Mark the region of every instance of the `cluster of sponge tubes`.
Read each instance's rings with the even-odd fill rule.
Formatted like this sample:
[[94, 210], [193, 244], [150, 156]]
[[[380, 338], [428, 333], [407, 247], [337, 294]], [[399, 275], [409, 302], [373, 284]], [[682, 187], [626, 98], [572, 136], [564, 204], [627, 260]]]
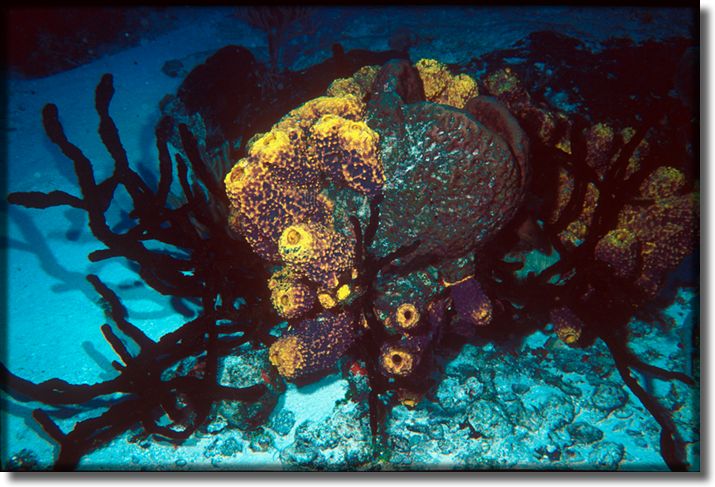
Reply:
[[274, 308], [281, 317], [291, 320], [291, 328], [271, 348], [270, 359], [283, 376], [290, 379], [309, 374], [332, 364], [354, 343], [356, 318], [346, 311], [335, 311], [337, 304], [346, 300], [352, 293], [348, 283], [355, 278], [355, 235], [348, 229], [340, 228], [333, 218], [334, 202], [328, 197], [326, 189], [330, 185], [353, 191], [368, 198], [377, 194], [385, 181], [378, 144], [379, 136], [364, 123], [365, 106], [363, 99], [374, 77], [375, 68], [366, 67], [358, 71], [352, 78], [339, 80], [330, 87], [326, 95], [311, 100], [290, 112], [264, 134], [258, 134], [249, 142], [247, 156], [239, 161], [225, 178], [226, 191], [231, 203], [230, 225], [233, 231], [243, 236], [255, 251], [276, 269], [268, 283]]
[[[247, 157], [239, 161], [225, 178], [226, 191], [232, 206], [230, 224], [233, 230], [244, 237], [255, 251], [277, 268], [268, 283], [274, 308], [280, 316], [289, 320], [290, 328], [271, 346], [270, 357], [280, 374], [289, 379], [304, 377], [331, 367], [353, 344], [366, 319], [346, 306], [361, 290], [351, 288], [359, 273], [355, 250], [356, 236], [335, 217], [339, 211], [326, 188], [341, 188], [370, 199], [379, 193], [386, 180], [380, 152], [380, 135], [365, 124], [367, 95], [378, 76], [379, 67], [366, 66], [349, 78], [334, 80], [324, 96], [309, 101], [287, 114], [267, 134], [258, 134], [249, 142]], [[438, 338], [444, 318], [445, 300], [401, 301], [390, 303], [389, 320], [383, 322], [389, 335], [380, 352], [379, 364], [383, 374], [399, 379], [414, 375], [426, 350]], [[420, 60], [413, 68], [419, 74], [426, 101], [463, 109], [478, 93], [476, 82], [467, 75], [452, 75], [446, 66], [434, 60]], [[466, 279], [450, 286], [451, 299], [462, 323], [487, 324], [491, 317], [491, 303], [475, 279]], [[423, 298], [433, 297], [447, 286], [436, 282], [438, 289], [430, 289]]]

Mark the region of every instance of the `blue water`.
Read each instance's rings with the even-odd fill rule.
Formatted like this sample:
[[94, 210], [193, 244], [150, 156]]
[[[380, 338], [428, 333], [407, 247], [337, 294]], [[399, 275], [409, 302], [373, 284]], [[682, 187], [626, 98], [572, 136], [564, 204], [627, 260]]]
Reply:
[[[545, 321], [520, 337], [470, 338], [462, 348], [436, 356], [430, 392], [414, 407], [398, 404], [385, 415], [382, 445], [376, 450], [371, 439], [367, 403], [348, 361], [310, 384], [288, 383], [272, 404], [261, 427], [243, 431], [220, 413], [209, 416], [211, 421], [179, 446], [142, 433], [137, 425], [84, 455], [75, 468], [93, 470], [307, 470], [406, 469], [669, 470], [660, 451], [660, 426], [619, 374], [605, 344], [599, 340], [582, 348], [571, 348], [554, 338], [553, 326]], [[110, 110], [132, 167], [158, 181], [158, 154], [154, 138], [164, 96], [176, 93], [187, 74], [224, 45], [241, 45], [274, 70], [300, 72], [331, 58], [338, 42], [343, 50], [405, 50], [412, 61], [432, 57], [481, 81], [489, 66], [478, 62], [493, 52], [521, 47], [530, 34], [548, 30], [579, 40], [588, 52], [601, 53], [615, 39], [627, 39], [636, 46], [679, 39], [697, 46], [695, 12], [687, 9], [542, 7], [315, 8], [286, 28], [273, 55], [264, 31], [248, 24], [241, 8], [173, 8], [128, 21], [114, 38], [92, 45], [91, 15], [86, 14], [88, 35], [71, 37], [63, 43], [41, 42], [39, 48], [64, 49], [57, 57], [68, 56], [67, 63], [36, 77], [17, 65], [9, 67], [6, 128], [7, 193], [57, 190], [78, 196], [79, 190], [71, 162], [49, 141], [42, 126], [41, 109], [48, 101], [57, 105], [66, 136], [91, 160], [98, 181], [110, 176], [114, 164], [98, 134], [93, 92], [103, 73], [113, 73], [115, 93]], [[85, 212], [66, 206], [38, 210], [3, 204], [7, 276], [5, 349], [1, 360], [13, 374], [36, 384], [55, 378], [74, 384], [95, 384], [118, 376], [111, 363], [117, 356], [99, 328], [109, 321], [104, 304], [85, 276], [95, 274], [121, 297], [129, 320], [155, 342], [198, 315], [202, 304], [188, 300], [178, 303], [147, 285], [131, 264], [121, 257], [92, 263], [86, 256], [103, 246], [89, 230]], [[699, 326], [698, 277], [688, 261], [654, 304], [652, 313], [634, 318], [628, 326], [631, 350], [646, 363], [695, 377], [695, 385], [637, 375], [644, 388], [668, 410], [683, 441], [689, 470], [700, 470], [699, 357], [693, 337]], [[66, 434], [80, 421], [101, 415], [117, 397], [106, 396], [84, 405], [47, 406], [14, 394], [2, 393], [2, 462], [4, 469], [51, 469], [60, 452], [57, 444], [32, 417], [33, 409], [45, 409]], [[587, 86], [552, 88], [544, 79], [543, 99], [551, 108], [571, 116], [585, 109], [573, 94], [588, 92]], [[121, 224], [132, 207], [128, 195], [119, 193], [111, 224]], [[550, 266], [554, 257], [534, 252], [521, 259], [536, 270]], [[599, 401], [614, 401], [612, 406], [598, 407]]]

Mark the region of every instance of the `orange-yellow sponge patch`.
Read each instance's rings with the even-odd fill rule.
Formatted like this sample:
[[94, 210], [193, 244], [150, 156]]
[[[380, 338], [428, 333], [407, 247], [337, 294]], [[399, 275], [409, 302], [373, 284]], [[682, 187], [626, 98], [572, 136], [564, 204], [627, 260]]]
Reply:
[[478, 88], [474, 79], [468, 75], [464, 74], [459, 74], [451, 79], [442, 98], [439, 102], [461, 109], [465, 106], [468, 100], [478, 95]]
[[568, 345], [573, 345], [577, 343], [580, 338], [581, 334], [581, 329], [573, 326], [565, 325], [556, 328], [556, 333], [559, 339], [563, 342]]
[[673, 167], [667, 166], [660, 166], [644, 180], [639, 189], [643, 197], [650, 199], [659, 199], [673, 196], [681, 189], [685, 186], [685, 175], [679, 170]]
[[337, 289], [336, 293], [336, 297], [339, 301], [343, 301], [347, 299], [351, 294], [352, 292], [350, 286], [347, 284], [343, 284]]
[[380, 189], [385, 181], [385, 177], [379, 149], [379, 135], [364, 122], [357, 122], [333, 115], [325, 115], [311, 129], [310, 141], [316, 158], [323, 170], [345, 186], [366, 195], [372, 195]]
[[237, 213], [231, 221], [232, 229], [245, 237], [251, 248], [265, 259], [272, 261], [278, 261], [278, 240], [283, 230], [295, 222], [306, 221], [325, 221], [329, 214], [324, 202], [313, 192], [304, 188], [280, 185], [271, 176], [269, 171], [260, 169], [266, 167], [262, 164], [250, 164], [244, 169], [238, 163], [226, 177], [227, 185], [226, 191]]
[[468, 100], [479, 94], [477, 84], [471, 76], [464, 74], [452, 75], [446, 65], [433, 59], [422, 59], [415, 64], [416, 67], [422, 80], [426, 99], [432, 102], [444, 104], [462, 109]]
[[404, 348], [397, 346], [389, 346], [384, 348], [383, 349], [380, 358], [380, 362], [383, 368], [388, 374], [402, 377], [410, 375], [416, 366], [416, 361], [412, 352]]
[[253, 142], [248, 152], [249, 159], [255, 164], [263, 166], [277, 184], [295, 186], [293, 187], [319, 188], [318, 182], [320, 174], [320, 169], [308, 159], [303, 156], [305, 143], [303, 132], [293, 129], [284, 130], [273, 129]]
[[418, 71], [424, 87], [425, 96], [428, 101], [434, 101], [444, 92], [451, 81], [452, 77], [447, 66], [439, 61], [432, 59], [421, 59], [414, 65]]
[[322, 287], [333, 288], [339, 284], [338, 275], [353, 267], [354, 261], [354, 242], [346, 236], [326, 226], [316, 223], [297, 223], [286, 228], [281, 235], [279, 241], [279, 249], [280, 257], [289, 269], [297, 275], [308, 279]]
[[598, 123], [589, 128], [585, 133], [586, 141], [586, 163], [598, 173], [599, 178], [603, 179], [610, 168], [612, 161], [611, 157], [614, 145], [616, 139], [614, 130], [608, 125], [604, 123]]
[[399, 402], [406, 407], [411, 409], [417, 406], [425, 394], [422, 392], [415, 391], [405, 388], [398, 388], [396, 391], [396, 396]]
[[268, 281], [268, 289], [272, 291], [280, 285], [296, 281], [296, 277], [291, 273], [289, 269], [285, 268], [281, 268], [272, 274]]
[[237, 162], [224, 178], [224, 182], [227, 196], [233, 205], [238, 207], [240, 203], [240, 197], [243, 190], [250, 181], [255, 177], [260, 177], [258, 173], [267, 169], [263, 166], [254, 164], [247, 158], [242, 158]]
[[301, 337], [295, 335], [282, 338], [278, 340], [270, 347], [269, 354], [269, 360], [277, 369], [281, 376], [288, 378], [294, 378], [300, 370], [304, 368], [306, 361], [306, 356], [308, 351], [306, 345], [302, 342]]
[[298, 129], [304, 133], [307, 133], [311, 126], [324, 115], [336, 115], [346, 119], [356, 121], [361, 120], [364, 116], [364, 104], [354, 96], [346, 95], [347, 96], [336, 97], [322, 96], [308, 101], [290, 112], [279, 121], [274, 127], [274, 129], [289, 131]]
[[411, 303], [403, 303], [396, 309], [396, 323], [399, 328], [407, 330], [415, 328], [419, 324], [420, 314], [417, 308]]
[[334, 297], [329, 294], [330, 293], [324, 292], [318, 293], [318, 300], [322, 307], [327, 310], [332, 309], [337, 303]]
[[282, 259], [293, 264], [303, 264], [309, 262], [313, 257], [320, 242], [316, 242], [317, 233], [313, 228], [307, 225], [300, 224], [296, 224], [285, 229], [282, 233], [279, 240], [279, 249]]
[[[337, 92], [342, 85], [343, 96], [322, 96], [309, 101], [288, 113], [270, 131], [252, 137], [248, 146], [248, 155], [236, 163], [225, 179], [225, 189], [231, 204], [229, 223], [231, 229], [245, 238], [255, 252], [265, 259], [274, 262], [279, 262], [278, 241], [285, 228], [297, 223], [318, 223], [325, 227], [333, 227], [333, 203], [323, 192], [326, 178], [371, 197], [384, 184], [384, 174], [378, 146], [378, 135], [361, 120], [364, 115], [364, 101], [347, 91], [363, 92], [365, 83], [372, 70], [361, 71], [360, 81], [347, 79], [332, 88]], [[352, 259], [352, 247], [345, 252], [346, 238], [330, 236], [329, 240], [319, 246], [313, 261], [299, 270], [323, 286], [336, 287], [336, 275], [342, 271], [343, 261]], [[307, 138], [315, 133], [323, 136], [321, 144]], [[337, 263], [338, 267], [329, 274], [323, 267]], [[324, 116], [337, 122], [325, 124]]]
[[284, 282], [277, 285], [272, 289], [271, 298], [274, 307], [279, 315], [287, 319], [294, 319], [308, 312], [315, 305], [316, 297], [314, 289], [306, 284], [299, 282]]
[[[629, 158], [625, 173], [624, 174], [624, 178], [628, 178], [641, 168], [641, 163], [645, 157], [649, 154], [652, 148], [652, 144], [649, 140], [652, 136], [652, 132], [648, 132], [644, 138], [642, 139]], [[619, 132], [619, 134], [623, 144], [628, 144], [637, 131], [632, 127], [626, 127]], [[620, 154], [620, 151], [613, 156], [617, 158]]]
[[596, 245], [594, 251], [594, 255], [596, 259], [606, 264], [617, 277], [626, 278], [633, 275], [637, 268], [639, 252], [639, 244], [634, 233], [626, 228], [617, 228], [607, 233]]
[[352, 78], [338, 78], [332, 82], [326, 91], [326, 95], [332, 97], [343, 97], [348, 95], [353, 96], [358, 100], [362, 101], [367, 91], [356, 81]]
[[382, 68], [378, 65], [368, 65], [360, 68], [353, 74], [352, 79], [366, 92], [370, 91], [379, 71]]
[[550, 319], [553, 324], [555, 333], [565, 344], [573, 346], [577, 343], [581, 336], [584, 325], [580, 318], [568, 307], [563, 306], [550, 311]]
[[353, 344], [356, 336], [355, 329], [355, 317], [347, 312], [335, 313], [327, 311], [319, 314], [316, 318], [297, 322], [287, 334], [279, 339], [270, 347], [269, 356], [271, 362], [278, 370], [281, 375], [289, 379], [293, 379], [333, 367], [337, 361]]
[[619, 216], [619, 227], [626, 228], [636, 236], [640, 245], [640, 275], [635, 279], [635, 284], [644, 291], [647, 296], [655, 296], [660, 288], [667, 273], [681, 262], [683, 258], [692, 253], [696, 245], [699, 231], [699, 193], [695, 192], [682, 195], [656, 199], [653, 204], [645, 207], [626, 207]]
[[478, 326], [483, 326], [487, 325], [491, 322], [493, 311], [491, 302], [488, 298], [475, 307], [470, 314], [470, 317], [474, 324]]
[[574, 179], [570, 172], [559, 165], [558, 172], [558, 176], [556, 200], [552, 212], [549, 216], [548, 221], [553, 224], [559, 219], [563, 211], [566, 207], [573, 193], [575, 185]]
[[581, 212], [577, 219], [570, 223], [564, 231], [559, 234], [561, 241], [575, 246], [580, 245], [584, 238], [586, 237], [599, 201], [600, 193], [596, 185], [592, 182], [588, 182], [586, 188], [586, 192], [583, 203]]

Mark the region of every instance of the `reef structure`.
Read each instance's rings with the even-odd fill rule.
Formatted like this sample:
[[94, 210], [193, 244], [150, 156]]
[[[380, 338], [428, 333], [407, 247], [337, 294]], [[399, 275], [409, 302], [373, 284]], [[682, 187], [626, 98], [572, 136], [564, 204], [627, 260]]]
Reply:
[[[271, 346], [268, 354], [279, 375], [298, 382], [332, 369], [344, 354], [351, 353], [356, 370], [368, 372], [371, 428], [379, 447], [379, 428], [388, 402], [415, 406], [429, 385], [428, 373], [434, 375], [431, 351], [454, 336], [461, 345], [475, 332], [487, 340], [512, 339], [552, 322], [554, 334], [570, 346], [587, 347], [592, 340], [603, 339], [612, 354], [621, 377], [661, 426], [661, 453], [672, 470], [686, 469], [684, 446], [672, 417], [634, 373], [693, 386], [693, 377], [650, 365], [628, 348], [628, 322], [636, 311], [664, 287], [665, 278], [695, 247], [698, 219], [698, 187], [675, 140], [666, 136], [677, 112], [666, 97], [648, 107], [647, 116], [625, 127], [557, 112], [531, 96], [513, 68], [492, 68], [476, 86], [434, 60], [415, 64], [396, 60], [382, 67], [369, 66], [334, 82], [318, 101], [308, 102], [247, 143], [245, 155], [225, 179], [226, 191], [210, 174], [186, 125], [178, 126], [186, 158], [176, 155], [177, 174], [186, 204], [177, 208], [167, 205], [173, 165], [166, 148], [169, 119], [157, 126], [161, 178], [156, 191], [128, 166], [108, 109], [112, 77], [105, 77], [97, 90], [101, 137], [115, 159], [116, 171], [109, 179], [96, 183], [90, 162], [65, 137], [54, 106], [44, 109], [45, 127], [50, 138], [74, 161], [83, 196], [62, 193], [14, 193], [9, 202], [33, 208], [67, 205], [87, 211], [92, 232], [108, 247], [90, 255], [95, 260], [124, 255], [139, 264], [141, 278], [162, 293], [199, 299], [204, 308], [200, 317], [154, 343], [130, 323], [118, 297], [93, 275], [89, 280], [106, 302], [114, 325], [101, 329], [124, 364], [114, 362], [120, 378], [90, 386], [69, 384], [58, 379], [35, 385], [2, 368], [4, 391], [50, 406], [87, 403], [110, 392], [123, 394], [103, 416], [79, 422], [66, 434], [50, 419], [54, 412], [37, 409], [32, 415], [61, 448], [56, 468], [74, 468], [83, 454], [137, 424], [146, 433], [180, 443], [209, 419], [211, 403], [218, 400], [258, 401], [266, 386], [230, 389], [216, 386], [217, 361], [243, 344]], [[430, 187], [414, 161], [433, 166], [443, 182], [464, 189], [460, 178], [483, 179], [489, 193], [491, 175], [504, 179], [504, 187], [485, 200], [452, 201], [456, 208], [473, 209], [463, 214], [422, 198], [423, 210], [406, 218], [394, 197], [422, 195], [408, 186]], [[504, 258], [521, 245], [520, 215], [535, 216], [542, 233], [544, 253], [558, 250], [557, 262], [518, 276], [521, 264]], [[124, 185], [135, 207], [136, 227], [124, 235], [106, 226], [106, 189]], [[452, 176], [442, 154], [457, 168], [466, 149], [482, 150], [474, 134], [492, 138], [500, 155], [472, 174], [468, 167]], [[190, 259], [179, 259], [142, 247], [144, 232], [189, 251]], [[429, 163], [410, 151], [410, 141], [420, 142], [418, 135], [435, 144]], [[171, 372], [176, 363], [197, 356], [205, 357], [184, 376]], [[277, 340], [267, 332], [276, 322], [270, 308], [289, 325]], [[443, 232], [444, 222], [460, 226], [470, 238]], [[123, 340], [138, 343], [141, 353], [132, 356]], [[235, 309], [233, 297], [249, 297], [248, 305]], [[172, 419], [168, 428], [155, 420], [160, 415]], [[433, 196], [447, 190], [436, 184]], [[462, 138], [450, 139], [450, 127]]]
[[[413, 377], [428, 346], [441, 334], [443, 323], [429, 322], [430, 307], [453, 289], [461, 313], [474, 327], [488, 323], [491, 313], [489, 300], [474, 279], [474, 251], [514, 217], [528, 184], [528, 144], [524, 133], [505, 107], [494, 99], [479, 99], [476, 82], [466, 74], [454, 75], [439, 61], [424, 59], [413, 65], [405, 61], [390, 61], [382, 67], [368, 66], [332, 83], [325, 94], [292, 110], [265, 134], [257, 134], [249, 144], [248, 157], [237, 162], [224, 180], [231, 205], [230, 225], [269, 264], [276, 266], [272, 285], [276, 312], [291, 322], [291, 330], [272, 345], [271, 361], [290, 380], [329, 369], [364, 331], [364, 295], [369, 294], [377, 317], [386, 331], [380, 361], [384, 376]], [[360, 258], [369, 252], [376, 262], [401, 253], [399, 262], [382, 272], [369, 272]], [[357, 234], [371, 223], [367, 208], [376, 199], [375, 222], [367, 240]], [[334, 309], [345, 309], [343, 316], [331, 313]], [[410, 269], [409, 259], [419, 264]]]
[[[695, 385], [693, 378], [681, 372], [665, 370], [647, 363], [629, 348], [628, 324], [644, 310], [652, 309], [654, 300], [673, 290], [666, 279], [697, 250], [699, 188], [689, 146], [678, 139], [672, 127], [693, 124], [692, 112], [685, 113], [678, 101], [667, 96], [653, 98], [648, 94], [630, 98], [628, 110], [616, 117], [614, 109], [601, 111], [601, 121], [583, 113], [568, 114], [534, 98], [523, 81], [535, 73], [528, 67], [538, 63], [531, 44], [530, 48], [493, 53], [493, 59], [523, 55], [527, 61], [517, 69], [497, 60], [484, 76], [480, 92], [493, 96], [506, 105], [529, 134], [534, 182], [529, 195], [532, 204], [528, 212], [540, 223], [536, 231], [544, 238], [536, 255], [556, 254], [555, 260], [520, 277], [514, 270], [524, 264], [511, 260], [518, 247], [519, 230], [514, 229], [493, 240], [484, 253], [487, 268], [482, 270], [483, 286], [505, 311], [495, 313], [493, 329], [530, 327], [530, 323], [551, 323], [555, 335], [567, 346], [588, 347], [596, 338], [606, 342], [622, 379], [661, 425], [661, 454], [671, 470], [687, 470], [685, 446], [669, 412], [633, 374], [634, 369], [645, 376]], [[546, 33], [534, 34], [529, 42], [562, 41]], [[600, 99], [590, 100], [596, 108], [605, 99], [604, 90], [598, 90]], [[613, 53], [590, 62], [601, 63]]]

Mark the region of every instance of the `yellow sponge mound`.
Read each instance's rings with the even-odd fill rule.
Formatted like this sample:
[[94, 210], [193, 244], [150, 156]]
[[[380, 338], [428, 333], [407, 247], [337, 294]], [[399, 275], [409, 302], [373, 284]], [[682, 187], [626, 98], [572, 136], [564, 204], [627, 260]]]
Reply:
[[271, 298], [272, 303], [278, 314], [282, 317], [288, 319], [296, 318], [308, 312], [312, 308], [316, 301], [316, 295], [314, 290], [306, 284], [298, 282], [284, 282], [279, 284], [272, 289]]
[[336, 115], [325, 115], [311, 128], [310, 137], [310, 143], [317, 162], [325, 172], [347, 187], [365, 195], [375, 194], [385, 182], [385, 177], [379, 150], [379, 135], [364, 122], [360, 121], [352, 121]]
[[288, 131], [295, 130], [299, 130], [306, 133], [314, 123], [324, 115], [330, 114], [339, 116], [349, 120], [357, 121], [364, 118], [364, 103], [351, 95], [339, 96], [341, 97], [322, 96], [308, 101], [290, 112], [281, 119], [274, 127], [274, 129]]
[[348, 350], [353, 343], [355, 338], [354, 326], [356, 321], [354, 316], [347, 312], [334, 313], [330, 312], [323, 312], [314, 318], [297, 322], [293, 328], [272, 344], [269, 350], [269, 359], [283, 377], [293, 379], [323, 370], [334, 365], [337, 360]]
[[351, 239], [340, 233], [325, 226], [314, 223], [299, 223], [287, 227], [280, 236], [279, 243], [279, 254], [288, 269], [297, 276], [306, 278], [324, 288], [333, 289], [338, 286], [340, 274], [352, 268], [354, 264], [354, 243]]
[[422, 80], [426, 99], [432, 102], [444, 104], [458, 108], [464, 108], [468, 100], [478, 95], [478, 89], [476, 81], [466, 74], [452, 75], [447, 66], [439, 61], [432, 59], [422, 59], [414, 64]]

